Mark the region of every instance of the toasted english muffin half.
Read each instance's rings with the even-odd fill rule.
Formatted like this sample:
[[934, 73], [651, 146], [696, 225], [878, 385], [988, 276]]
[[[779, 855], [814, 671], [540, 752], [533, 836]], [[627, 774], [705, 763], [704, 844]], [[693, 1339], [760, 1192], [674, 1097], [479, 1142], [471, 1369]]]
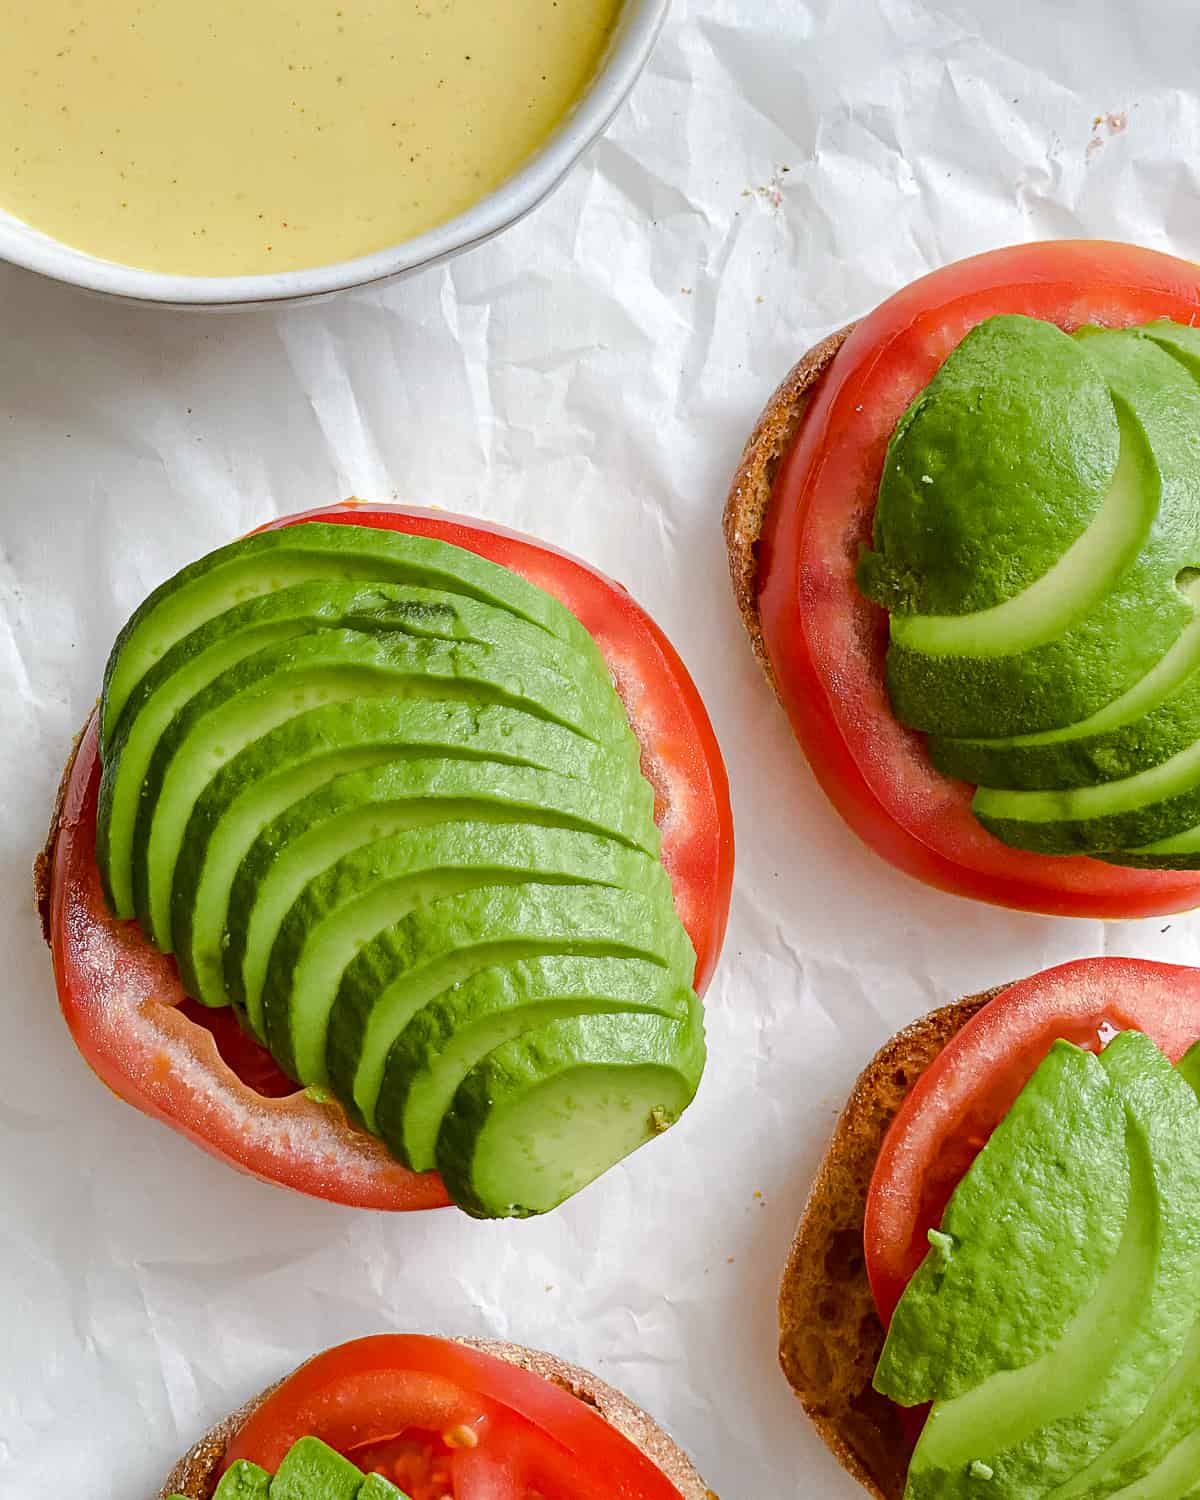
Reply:
[[[507, 1342], [465, 1339], [459, 1342], [543, 1377], [592, 1407], [646, 1455], [677, 1488], [683, 1500], [719, 1500], [713, 1491], [708, 1489], [683, 1451], [648, 1414], [619, 1392], [589, 1373], [553, 1356]], [[158, 1500], [180, 1493], [190, 1500], [211, 1500], [230, 1441], [248, 1418], [277, 1388], [277, 1382], [213, 1427], [178, 1462], [158, 1494]]]
[[860, 1075], [841, 1114], [801, 1216], [782, 1281], [779, 1304], [781, 1368], [805, 1410], [836, 1459], [878, 1500], [902, 1500], [914, 1439], [901, 1424], [900, 1409], [873, 1389], [872, 1379], [884, 1341], [884, 1330], [875, 1308], [865, 1266], [863, 1227], [869, 1185], [883, 1140], [905, 1097], [952, 1037], [1000, 990], [994, 989], [933, 1011], [900, 1031], [884, 1045]]

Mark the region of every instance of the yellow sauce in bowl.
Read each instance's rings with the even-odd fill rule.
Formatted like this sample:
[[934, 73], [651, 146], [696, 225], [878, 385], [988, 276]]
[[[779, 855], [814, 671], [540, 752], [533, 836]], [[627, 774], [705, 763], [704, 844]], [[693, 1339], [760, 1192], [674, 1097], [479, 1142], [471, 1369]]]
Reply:
[[0, 207], [54, 238], [103, 258], [154, 271], [215, 276], [293, 270], [335, 263], [400, 243], [456, 215], [493, 190], [544, 142], [596, 72], [622, 0], [7, 0], [0, 46]]

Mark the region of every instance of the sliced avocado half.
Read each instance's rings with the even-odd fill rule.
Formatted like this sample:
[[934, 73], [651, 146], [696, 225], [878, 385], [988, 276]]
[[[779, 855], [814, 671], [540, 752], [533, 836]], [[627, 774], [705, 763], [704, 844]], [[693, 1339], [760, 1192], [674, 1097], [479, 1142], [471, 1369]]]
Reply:
[[1200, 387], [1179, 362], [1136, 332], [1092, 331], [1080, 344], [1110, 384], [1121, 433], [1121, 455], [1112, 486], [1092, 525], [1028, 589], [987, 610], [961, 616], [892, 616], [887, 670], [889, 691], [898, 717], [912, 727], [955, 738], [996, 738], [1067, 727], [1101, 710], [1147, 675], [1195, 615], [1191, 603], [1177, 586], [1177, 578], [1200, 561], [1195, 521], [1200, 504]]
[[682, 1019], [692, 1001], [688, 986], [657, 964], [633, 958], [548, 956], [484, 970], [435, 998], [413, 1016], [389, 1050], [376, 1110], [378, 1130], [394, 1155], [418, 1172], [435, 1167], [437, 1135], [461, 1083], [479, 1061], [501, 1044], [555, 1020], [573, 1015], [648, 1012]]
[[262, 995], [271, 951], [285, 917], [310, 882], [355, 850], [421, 825], [458, 820], [568, 828], [601, 833], [657, 856], [660, 836], [653, 820], [653, 792], [635, 768], [628, 776], [618, 761], [611, 781], [598, 773], [589, 789], [575, 779], [539, 769], [492, 762], [444, 759], [392, 760], [329, 780], [263, 826], [240, 861], [228, 892], [226, 925], [220, 942], [224, 981], [223, 992], [242, 1008], [255, 1034], [263, 1034]]
[[587, 1015], [558, 1020], [505, 1042], [476, 1064], [459, 1088], [437, 1138], [437, 1166], [453, 1198], [466, 1212], [480, 1218], [523, 1217], [549, 1211], [674, 1123], [694, 1098], [704, 1064], [703, 1020], [699, 1001], [693, 1001], [688, 1018], [681, 1020], [655, 1015]]
[[[542, 591], [460, 549], [396, 534], [314, 526], [252, 538], [205, 559], [161, 588], [131, 620], [110, 659], [102, 714], [103, 856], [118, 906], [135, 912], [162, 951], [177, 950], [184, 985], [208, 1003], [242, 1002], [246, 1022], [269, 1041], [280, 1064], [306, 1083], [329, 1080], [349, 1112], [371, 1124], [389, 1053], [408, 1022], [428, 1005], [437, 1025], [425, 1034], [424, 1155], [431, 1159], [448, 1106], [488, 1059], [569, 1026], [604, 1050], [589, 1060], [589, 1117], [609, 1143], [589, 1142], [595, 1170], [670, 1122], [694, 1091], [704, 1050], [699, 1008], [689, 986], [696, 958], [676, 912], [639, 747], [599, 649], [579, 621]], [[270, 1500], [312, 1487], [299, 1444], [270, 1483]], [[318, 1478], [359, 1500], [361, 1475], [336, 1455]], [[486, 983], [481, 972], [506, 973], [507, 984]], [[452, 1011], [463, 1035], [446, 1035]]]
[[443, 898], [481, 887], [536, 885], [599, 886], [644, 892], [649, 898], [670, 902], [670, 886], [665, 870], [655, 856], [592, 833], [522, 823], [465, 821], [410, 829], [353, 849], [306, 886], [281, 923], [271, 951], [260, 1001], [268, 1046], [284, 1071], [306, 1085], [325, 1083], [325, 1028], [343, 975], [353, 958], [383, 931], [415, 912], [422, 915]]
[[217, 550], [182, 570], [152, 593], [132, 616], [116, 641], [105, 672], [101, 726], [102, 756], [125, 703], [139, 681], [176, 643], [209, 621], [251, 598], [316, 580], [394, 583], [431, 588], [479, 600], [506, 609], [590, 656], [597, 650], [591, 636], [557, 600], [510, 570], [455, 546], [435, 539], [371, 527], [310, 522], [254, 535]]
[[613, 740], [630, 732], [611, 685], [597, 682], [592, 691], [582, 690], [561, 673], [527, 657], [519, 662], [491, 647], [413, 639], [405, 635], [329, 629], [262, 650], [219, 675], [177, 714], [157, 744], [144, 785], [132, 840], [132, 884], [137, 914], [162, 951], [171, 952], [170, 901], [176, 861], [190, 814], [206, 785], [236, 754], [280, 724], [320, 705], [367, 697], [403, 696], [482, 703], [498, 702], [538, 714], [592, 738]]
[[[487, 968], [520, 960], [553, 955], [632, 957], [656, 962], [684, 982], [690, 981], [695, 957], [667, 893], [655, 898], [633, 891], [598, 887], [526, 885], [474, 890], [433, 902], [377, 935], [345, 968], [328, 1021], [325, 1052], [329, 1080], [338, 1099], [372, 1131], [376, 1128], [375, 1108], [391, 1046], [418, 1010], [444, 992]], [[310, 1020], [292, 1015], [293, 1033]]]
[[[1125, 1031], [1106, 1048], [1100, 1061], [1125, 1115], [1124, 1165], [1129, 1195], [1118, 1244], [1094, 1290], [1046, 1353], [1016, 1368], [1000, 1367], [964, 1392], [936, 1402], [913, 1457], [906, 1494], [913, 1500], [979, 1495], [979, 1466], [986, 1468], [996, 1494], [1059, 1495], [1135, 1422], [1187, 1348], [1200, 1294], [1196, 1278], [1195, 1194], [1200, 1183], [1200, 1104], [1191, 1089], [1145, 1036]], [[1025, 1258], [1044, 1235], [1060, 1236], [1065, 1225], [1052, 1195], [1036, 1202], [1031, 1234], [1004, 1266], [1010, 1310], [1026, 1305], [1038, 1285], [1023, 1274]], [[1044, 1167], [1070, 1175], [1077, 1132], [1046, 1138]], [[1073, 1276], [1069, 1255], [1064, 1255], [1056, 1276]], [[956, 1252], [969, 1258], [973, 1253], [968, 1241]], [[1113, 1176], [1123, 1170], [1118, 1156]]]

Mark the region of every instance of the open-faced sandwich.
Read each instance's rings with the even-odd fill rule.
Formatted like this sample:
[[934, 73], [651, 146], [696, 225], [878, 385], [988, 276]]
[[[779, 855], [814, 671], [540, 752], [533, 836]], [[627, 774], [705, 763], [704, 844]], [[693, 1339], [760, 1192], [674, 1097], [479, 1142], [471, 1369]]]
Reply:
[[157, 1500], [716, 1500], [682, 1451], [644, 1411], [594, 1376], [551, 1356], [506, 1343], [388, 1334], [356, 1340], [318, 1355], [213, 1428], [176, 1464]]
[[111, 651], [101, 701], [68, 767], [38, 881], [63, 1011], [86, 1061], [117, 1094], [250, 1173], [342, 1204], [397, 1209], [456, 1204], [480, 1217], [547, 1211], [674, 1122], [694, 1096], [705, 1057], [701, 1001], [723, 937], [733, 869], [726, 772], [700, 698], [672, 647], [624, 590], [570, 557], [514, 535], [441, 514], [353, 505], [294, 518], [211, 553], [159, 587], [134, 614]]
[[781, 1292], [781, 1362], [789, 1380], [832, 1451], [877, 1500], [1182, 1500], [1200, 1489], [1200, 970], [1115, 958], [1077, 961], [933, 1013], [895, 1036], [866, 1068], [851, 1094], [801, 1220]]
[[1200, 330], [1200, 267], [1149, 251], [1109, 243], [1039, 243], [979, 256], [928, 275], [808, 353], [775, 394], [748, 445], [724, 512], [735, 594], [752, 641], [821, 784], [852, 828], [894, 865], [946, 891], [1052, 914], [1127, 917], [1200, 905]]

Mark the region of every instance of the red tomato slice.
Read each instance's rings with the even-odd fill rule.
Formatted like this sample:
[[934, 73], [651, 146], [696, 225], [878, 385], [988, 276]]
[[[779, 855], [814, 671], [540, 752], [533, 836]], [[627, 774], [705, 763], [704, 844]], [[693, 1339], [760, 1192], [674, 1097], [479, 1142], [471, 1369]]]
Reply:
[[1172, 1061], [1177, 1061], [1200, 1036], [1200, 970], [1127, 958], [1093, 958], [1060, 965], [1013, 985], [980, 1010], [957, 1034], [924, 1073], [905, 1100], [884, 1141], [871, 1182], [865, 1215], [864, 1240], [868, 1275], [880, 1317], [887, 1326], [903, 1290], [928, 1249], [927, 1231], [939, 1224], [953, 1190], [1055, 1040], [1062, 1038], [1097, 1051], [1118, 1031], [1135, 1028], [1149, 1036]]
[[426, 1486], [432, 1500], [440, 1475], [451, 1475], [454, 1500], [523, 1500], [534, 1491], [546, 1500], [679, 1500], [678, 1492], [649, 1458], [584, 1402], [545, 1379], [481, 1351], [433, 1337], [390, 1334], [356, 1340], [316, 1356], [291, 1376], [251, 1415], [228, 1446], [224, 1468], [244, 1457], [274, 1472], [293, 1443], [304, 1435], [316, 1436], [365, 1467], [377, 1467], [397, 1484], [404, 1473], [414, 1500], [426, 1500], [419, 1487]]
[[[61, 1006], [72, 1035], [91, 1068], [121, 1098], [177, 1129], [216, 1156], [266, 1181], [353, 1207], [412, 1211], [449, 1203], [437, 1174], [415, 1175], [394, 1161], [380, 1143], [349, 1126], [339, 1105], [296, 1092], [264, 1051], [242, 1034], [230, 1012], [210, 1011], [185, 1000], [173, 961], [154, 951], [134, 923], [115, 921], [104, 902], [94, 855], [99, 765], [95, 717], [84, 734], [69, 776], [54, 849], [50, 883], [50, 940]], [[564, 554], [507, 532], [435, 512], [354, 505], [292, 517], [277, 526], [313, 519], [374, 526], [440, 537], [518, 571], [562, 600], [594, 635], [608, 662], [643, 748], [643, 765], [656, 790], [656, 819], [663, 833], [663, 859], [672, 879], [677, 908], [697, 951], [696, 986], [702, 991], [715, 967], [728, 916], [733, 864], [732, 820], [725, 769], [707, 714], [687, 671], [661, 632], [620, 586]]]
[[884, 684], [887, 614], [857, 593], [854, 575], [860, 544], [869, 540], [886, 445], [899, 418], [972, 326], [997, 313], [1024, 313], [1071, 329], [1089, 322], [1121, 327], [1163, 317], [1193, 323], [1200, 314], [1200, 268], [1158, 253], [1103, 241], [1031, 244], [975, 257], [945, 268], [912, 284], [858, 323], [830, 366], [778, 474], [760, 552], [760, 608], [765, 642], [779, 691], [797, 737], [829, 799], [861, 838], [898, 868], [940, 889], [1002, 905], [1057, 915], [1125, 918], [1174, 912], [1200, 906], [1200, 874], [1127, 870], [1082, 857], [1045, 856], [1011, 849], [986, 832], [970, 813], [971, 787], [938, 774], [928, 761], [922, 736], [904, 728], [893, 717]]

